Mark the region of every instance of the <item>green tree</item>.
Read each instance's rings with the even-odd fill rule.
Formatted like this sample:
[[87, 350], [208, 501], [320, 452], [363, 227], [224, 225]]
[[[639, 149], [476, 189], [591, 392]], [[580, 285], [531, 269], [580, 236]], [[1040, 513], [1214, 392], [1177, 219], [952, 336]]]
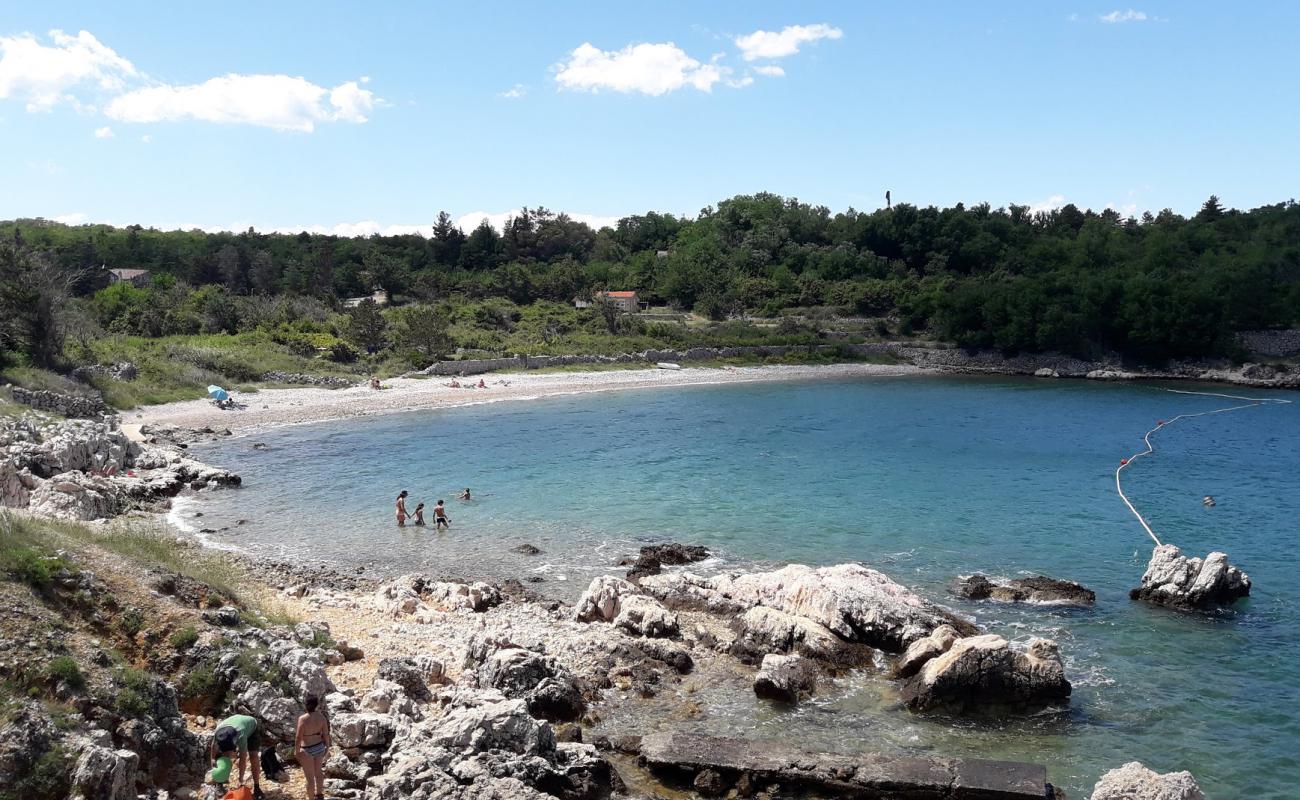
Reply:
[[409, 306], [393, 310], [393, 342], [412, 367], [420, 368], [449, 355], [456, 346], [448, 332], [449, 320], [446, 310], [422, 306]]
[[386, 341], [387, 323], [377, 303], [371, 298], [365, 298], [356, 306], [349, 310], [345, 331], [345, 338], [353, 344], [369, 353], [374, 353], [381, 349]]

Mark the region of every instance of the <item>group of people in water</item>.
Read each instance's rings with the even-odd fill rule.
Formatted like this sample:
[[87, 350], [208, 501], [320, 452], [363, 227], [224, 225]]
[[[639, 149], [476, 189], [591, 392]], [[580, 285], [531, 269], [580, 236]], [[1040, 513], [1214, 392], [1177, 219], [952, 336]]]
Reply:
[[[413, 514], [408, 511], [406, 505], [408, 494], [407, 490], [402, 490], [396, 498], [396, 517], [398, 527], [405, 527], [408, 519], [412, 519], [412, 524], [416, 526], [427, 526], [424, 514], [425, 504], [421, 502], [417, 504]], [[451, 525], [450, 520], [446, 513], [445, 500], [439, 499], [433, 509], [433, 519], [437, 530], [449, 529]], [[469, 502], [472, 498], [471, 490], [466, 486], [456, 499]]]

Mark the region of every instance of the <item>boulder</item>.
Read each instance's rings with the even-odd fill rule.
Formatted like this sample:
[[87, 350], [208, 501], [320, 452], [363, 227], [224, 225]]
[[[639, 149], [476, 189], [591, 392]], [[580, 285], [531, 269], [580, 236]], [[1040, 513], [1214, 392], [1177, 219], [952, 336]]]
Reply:
[[815, 568], [794, 564], [772, 572], [723, 574], [707, 579], [687, 573], [676, 573], [643, 578], [640, 586], [670, 607], [696, 608], [717, 613], [738, 613], [757, 606], [773, 608], [817, 623], [845, 640], [895, 652], [905, 649], [911, 642], [924, 637], [940, 625], [949, 624], [964, 634], [976, 634], [976, 627], [914, 593], [878, 571], [854, 563]]
[[139, 755], [129, 750], [115, 750], [90, 743], [80, 749], [80, 754], [72, 773], [73, 798], [88, 800], [136, 800], [136, 771], [139, 764]]
[[362, 712], [360, 713], [344, 713], [336, 715], [330, 719], [331, 731], [335, 744], [341, 749], [386, 747], [395, 734], [394, 717], [384, 714]]
[[395, 616], [414, 615], [429, 611], [448, 612], [462, 610], [481, 612], [500, 604], [503, 599], [499, 591], [491, 585], [480, 582], [469, 584], [432, 581], [421, 575], [404, 575], [379, 585], [374, 596], [374, 604], [381, 611]]
[[631, 580], [637, 580], [642, 577], [661, 574], [663, 565], [681, 565], [702, 561], [710, 557], [711, 553], [703, 546], [672, 543], [642, 546], [636, 559], [622, 561], [622, 565], [631, 567], [626, 577]]
[[846, 641], [821, 624], [809, 619], [764, 606], [756, 606], [747, 610], [733, 621], [732, 627], [738, 636], [730, 649], [732, 654], [748, 663], [756, 663], [768, 653], [795, 653], [815, 659], [834, 667], [849, 667], [860, 666], [870, 662], [874, 651], [871, 647]]
[[1032, 639], [1024, 651], [1014, 649], [1003, 637], [989, 634], [955, 640], [946, 651], [925, 661], [919, 670], [903, 685], [903, 698], [910, 709], [922, 711], [940, 708], [960, 712], [1007, 709], [1029, 709], [1067, 702], [1072, 688], [1065, 674], [1056, 643], [1042, 639]]
[[955, 593], [969, 600], [983, 600], [990, 599], [995, 601], [1088, 606], [1095, 604], [1095, 593], [1077, 583], [1040, 576], [1011, 579], [990, 579], [983, 575], [977, 574], [958, 579], [954, 586]]
[[476, 676], [480, 685], [499, 690], [505, 697], [524, 699], [530, 713], [553, 721], [564, 721], [578, 719], [586, 708], [573, 676], [553, 659], [523, 648], [511, 647], [494, 651], [478, 668]]
[[1134, 761], [1105, 773], [1095, 786], [1090, 800], [1206, 800], [1204, 795], [1191, 774], [1185, 771], [1159, 774]]
[[322, 698], [332, 692], [336, 691], [336, 687], [326, 674], [321, 656], [321, 651], [315, 648], [304, 648], [289, 640], [279, 640], [271, 644], [269, 651], [284, 675], [297, 689], [297, 696], [302, 697], [308, 694], [314, 694]]
[[376, 672], [377, 678], [391, 683], [399, 687], [407, 695], [417, 700], [431, 700], [432, 696], [427, 682], [429, 672], [412, 658], [385, 658], [380, 661]]
[[294, 699], [285, 697], [279, 690], [265, 682], [255, 682], [248, 686], [236, 699], [235, 706], [241, 711], [259, 720], [259, 728], [269, 736], [282, 742], [290, 742], [294, 740], [297, 717], [303, 713], [303, 707]]
[[792, 703], [811, 695], [816, 689], [817, 668], [810, 660], [798, 655], [787, 655], [769, 654], [763, 658], [761, 666], [753, 684], [753, 690], [757, 696]]
[[679, 626], [677, 617], [656, 600], [643, 594], [637, 586], [628, 581], [610, 576], [599, 576], [594, 578], [575, 606], [573, 613], [575, 619], [582, 622], [607, 621], [632, 634], [649, 637], [672, 637], [679, 634]]
[[1243, 571], [1229, 563], [1224, 552], [1212, 552], [1203, 559], [1184, 556], [1176, 546], [1167, 544], [1155, 547], [1140, 586], [1130, 592], [1131, 598], [1174, 608], [1203, 610], [1219, 605], [1226, 605], [1249, 595], [1252, 582]]
[[85, 521], [110, 518], [120, 513], [125, 504], [123, 495], [110, 479], [92, 477], [76, 471], [58, 474], [38, 484], [30, 494], [28, 502], [30, 510], [35, 514], [65, 519]]
[[956, 631], [950, 626], [944, 625], [934, 630], [928, 637], [914, 641], [904, 653], [895, 668], [895, 677], [908, 678], [916, 674], [930, 660], [948, 651], [959, 637]]
[[612, 622], [617, 615], [620, 598], [639, 594], [640, 590], [633, 584], [625, 580], [609, 576], [599, 576], [593, 579], [574, 607], [573, 618], [580, 622], [604, 621]]

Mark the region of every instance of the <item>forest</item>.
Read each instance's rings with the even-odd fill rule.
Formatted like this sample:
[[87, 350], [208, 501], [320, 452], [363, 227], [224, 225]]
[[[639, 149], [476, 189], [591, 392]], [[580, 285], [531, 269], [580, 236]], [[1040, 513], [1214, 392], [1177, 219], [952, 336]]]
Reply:
[[[0, 223], [0, 359], [50, 368], [89, 357], [104, 338], [239, 335], [256, 331], [284, 346], [334, 353], [339, 361], [388, 353], [415, 365], [460, 349], [503, 353], [522, 346], [548, 350], [626, 346], [762, 339], [761, 331], [788, 341], [816, 338], [820, 319], [869, 319], [873, 338], [918, 337], [1011, 353], [1050, 351], [1088, 357], [1114, 352], [1138, 363], [1185, 357], [1234, 355], [1233, 331], [1300, 325], [1300, 207], [1292, 201], [1242, 211], [1226, 208], [1213, 196], [1190, 218], [1168, 210], [1135, 218], [1074, 207], [1035, 212], [1025, 206], [892, 207], [868, 213], [831, 210], [770, 193], [727, 198], [691, 219], [653, 212], [630, 216], [600, 231], [546, 208], [525, 208], [497, 230], [487, 223], [464, 232], [443, 212], [422, 235], [350, 238], [302, 233], [164, 231], [138, 226], [66, 225], [35, 218]], [[634, 290], [650, 305], [719, 323], [686, 331], [607, 314], [598, 306], [578, 314], [572, 303], [602, 290]], [[148, 269], [145, 285], [109, 284], [110, 269]], [[391, 300], [388, 308], [345, 302], [377, 291]], [[520, 325], [532, 327], [533, 338], [516, 336]], [[601, 346], [595, 337], [624, 336]], [[80, 341], [81, 356], [67, 345]]]

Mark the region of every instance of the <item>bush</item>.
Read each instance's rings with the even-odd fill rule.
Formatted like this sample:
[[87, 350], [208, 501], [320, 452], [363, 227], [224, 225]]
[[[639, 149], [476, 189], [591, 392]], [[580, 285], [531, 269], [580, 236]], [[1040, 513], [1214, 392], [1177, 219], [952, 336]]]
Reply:
[[193, 701], [207, 701], [215, 707], [223, 697], [227, 688], [226, 682], [217, 674], [214, 663], [206, 661], [201, 663], [187, 673], [181, 682], [179, 688], [179, 694], [182, 700]]
[[119, 623], [124, 634], [129, 638], [133, 638], [144, 628], [144, 619], [141, 613], [135, 609], [128, 609], [122, 616]]
[[120, 715], [130, 718], [139, 718], [147, 715], [150, 710], [151, 680], [148, 674], [142, 671], [128, 667], [122, 671], [121, 676], [123, 687], [117, 694], [114, 705]]
[[173, 633], [170, 638], [170, 642], [173, 648], [178, 651], [183, 651], [188, 649], [194, 645], [198, 639], [198, 632], [194, 626], [188, 626]]
[[54, 683], [64, 683], [75, 689], [84, 688], [86, 681], [78, 665], [74, 659], [68, 656], [55, 657], [46, 667], [45, 674], [47, 681]]
[[70, 787], [70, 777], [72, 772], [71, 755], [60, 745], [56, 745], [39, 756], [34, 762], [30, 771], [16, 780], [14, 784], [0, 791], [0, 800], [63, 800], [67, 797]]

